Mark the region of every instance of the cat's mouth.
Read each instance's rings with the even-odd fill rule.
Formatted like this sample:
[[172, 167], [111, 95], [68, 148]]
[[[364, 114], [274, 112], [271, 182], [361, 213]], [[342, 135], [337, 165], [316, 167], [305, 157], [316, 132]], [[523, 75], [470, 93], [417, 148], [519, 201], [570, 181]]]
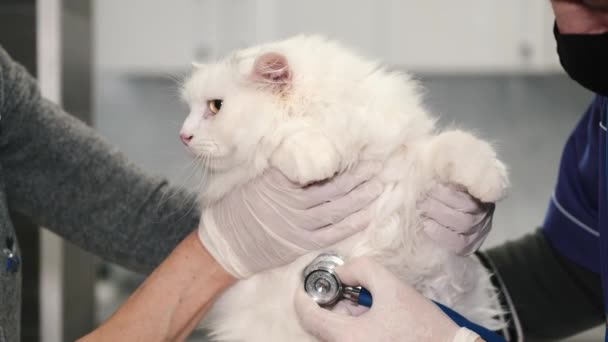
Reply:
[[199, 141], [193, 144], [188, 146], [188, 150], [192, 153], [195, 158], [200, 160], [203, 166], [207, 167], [208, 166], [212, 168], [213, 165], [225, 163], [228, 158], [229, 160], [233, 153], [231, 149], [221, 145], [213, 141], [207, 140]]

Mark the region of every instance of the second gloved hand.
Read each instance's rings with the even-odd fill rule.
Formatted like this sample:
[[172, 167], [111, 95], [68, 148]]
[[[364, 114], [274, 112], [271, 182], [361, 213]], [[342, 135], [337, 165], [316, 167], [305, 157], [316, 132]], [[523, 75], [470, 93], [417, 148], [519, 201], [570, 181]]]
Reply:
[[439, 184], [435, 186], [424, 200], [418, 203], [418, 209], [422, 211], [424, 218], [423, 225], [425, 233], [439, 245], [459, 255], [468, 255], [477, 251], [491, 230], [495, 205], [491, 203], [482, 203], [463, 191], [458, 190], [454, 187]]
[[199, 236], [203, 244], [215, 259], [230, 273], [237, 278], [245, 278], [255, 273], [286, 264], [308, 252], [330, 246], [364, 229], [371, 222], [371, 214], [367, 207], [379, 196], [383, 189], [382, 183], [371, 178], [380, 171], [381, 163], [365, 162], [327, 181], [303, 187], [291, 182], [277, 170], [269, 170], [259, 178], [233, 191], [212, 206], [204, 210], [199, 231]]

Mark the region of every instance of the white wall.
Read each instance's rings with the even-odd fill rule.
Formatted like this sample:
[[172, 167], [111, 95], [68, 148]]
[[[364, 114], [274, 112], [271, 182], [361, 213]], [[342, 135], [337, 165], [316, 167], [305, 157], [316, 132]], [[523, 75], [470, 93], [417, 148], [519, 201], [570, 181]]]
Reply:
[[416, 72], [451, 73], [519, 72], [542, 72], [559, 70], [551, 30], [553, 18], [547, 0], [471, 0], [461, 1], [439, 0], [311, 0], [305, 1], [289, 0], [95, 0], [95, 45], [99, 68], [137, 73], [156, 72], [170, 72], [186, 68], [193, 59], [215, 58], [235, 48], [301, 33], [320, 33], [341, 40], [368, 55]]
[[194, 44], [201, 41], [201, 37], [214, 36], [211, 32], [200, 33], [197, 28], [204, 24], [204, 17], [209, 14], [202, 12], [198, 1], [184, 0], [161, 1], [151, 0], [134, 0], [130, 1], [114, 0], [95, 0], [94, 4], [95, 50], [98, 66], [103, 69], [136, 70], [155, 70], [184, 65], [191, 61]]

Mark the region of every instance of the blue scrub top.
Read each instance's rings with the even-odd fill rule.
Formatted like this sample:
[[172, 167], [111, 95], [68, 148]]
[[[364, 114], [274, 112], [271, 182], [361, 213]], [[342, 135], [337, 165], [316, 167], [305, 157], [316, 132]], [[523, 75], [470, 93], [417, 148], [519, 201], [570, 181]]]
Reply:
[[604, 292], [604, 307], [608, 308], [608, 175], [608, 149], [606, 135], [608, 112], [608, 98], [604, 96], [596, 96], [566, 143], [562, 157], [556, 189], [552, 197], [543, 227], [544, 234], [555, 249], [561, 254], [582, 266], [601, 275]]

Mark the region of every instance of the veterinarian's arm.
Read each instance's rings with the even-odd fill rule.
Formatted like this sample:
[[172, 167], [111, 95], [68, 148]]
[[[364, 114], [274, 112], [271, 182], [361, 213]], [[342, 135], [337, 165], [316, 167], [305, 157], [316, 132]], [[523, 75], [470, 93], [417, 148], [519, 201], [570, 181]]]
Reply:
[[85, 124], [64, 112], [60, 107], [41, 97], [36, 81], [0, 47], [0, 164], [2, 168], [4, 186], [10, 209], [51, 230], [81, 247], [105, 259], [137, 271], [151, 272], [175, 247], [190, 232], [198, 226], [199, 214], [194, 198], [181, 191], [169, 188], [166, 181], [151, 177], [138, 168]]
[[[512, 314], [507, 317], [510, 327], [502, 333], [511, 341], [520, 341], [524, 338], [553, 340], [567, 337], [601, 324], [604, 318], [601, 281], [598, 275], [579, 266], [558, 254], [550, 245], [540, 230], [535, 233], [491, 249], [481, 254], [481, 259], [493, 275], [494, 286], [501, 290], [502, 306]], [[441, 187], [433, 190], [429, 200], [419, 204], [429, 219], [426, 223], [425, 231], [439, 243], [447, 247], [453, 244], [457, 249], [471, 245], [467, 235], [460, 232], [474, 230], [479, 218], [474, 213], [483, 213], [483, 207], [475, 208], [475, 200], [447, 188]], [[458, 229], [447, 228], [448, 221], [451, 225], [460, 224]], [[469, 213], [461, 208], [472, 208]]]
[[501, 289], [504, 307], [511, 311], [509, 335], [510, 341], [535, 340], [557, 340], [579, 333], [604, 323], [604, 314], [602, 289], [599, 275], [588, 270], [563, 257], [553, 249], [541, 230], [496, 247], [482, 253], [487, 257], [490, 269], [495, 275], [494, 280], [497, 287]]
[[[606, 323], [603, 299], [601, 279], [599, 275], [561, 255], [542, 231], [538, 230], [534, 233], [493, 248], [482, 254], [487, 256], [488, 267], [496, 275], [492, 278], [502, 291], [503, 305], [513, 313], [509, 319], [511, 341], [535, 340], [558, 340]], [[605, 66], [605, 37], [593, 35], [608, 33], [608, 15], [606, 1], [589, 1], [551, 0], [556, 20], [556, 26], [554, 30], [560, 62], [571, 78], [590, 90], [600, 94], [608, 94], [608, 83], [600, 66]], [[574, 163], [576, 159], [563, 157]], [[588, 246], [598, 248], [591, 241]], [[581, 145], [579, 149], [583, 151], [585, 146]], [[573, 181], [569, 176], [567, 182]]]
[[81, 341], [175, 341], [184, 340], [198, 324], [201, 318], [210, 308], [215, 298], [236, 281], [209, 254], [202, 245], [195, 232], [187, 237], [151, 275], [117, 312], [107, 321], [92, 333], [82, 338]]

